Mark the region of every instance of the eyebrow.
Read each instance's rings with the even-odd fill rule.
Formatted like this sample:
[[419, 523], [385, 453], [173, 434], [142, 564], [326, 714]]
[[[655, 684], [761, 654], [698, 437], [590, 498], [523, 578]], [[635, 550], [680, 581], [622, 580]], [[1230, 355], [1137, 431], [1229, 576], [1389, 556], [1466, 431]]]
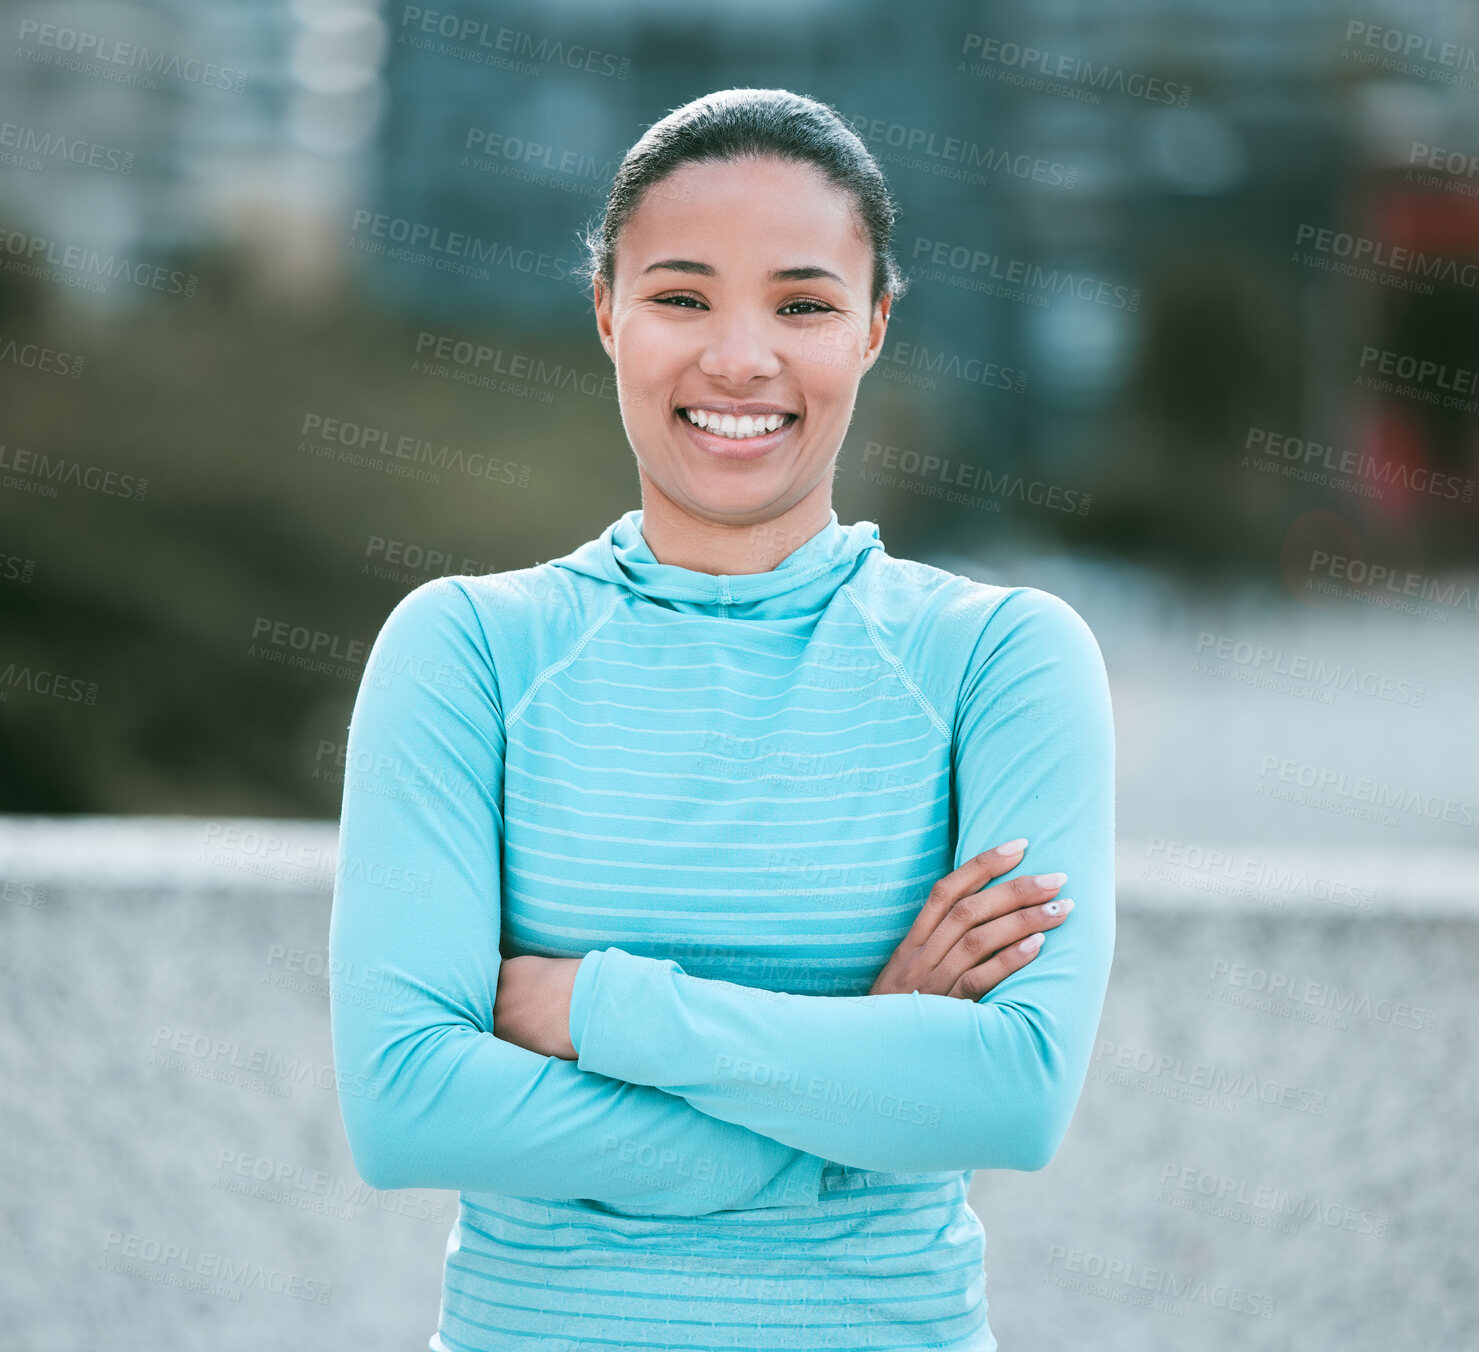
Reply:
[[[828, 269], [813, 265], [773, 270], [768, 276], [774, 281], [801, 281], [824, 278], [846, 285], [844, 279]], [[670, 259], [657, 262], [643, 269], [643, 274], [662, 269], [691, 274], [714, 276], [717, 271], [710, 265], [699, 261], [680, 259]]]

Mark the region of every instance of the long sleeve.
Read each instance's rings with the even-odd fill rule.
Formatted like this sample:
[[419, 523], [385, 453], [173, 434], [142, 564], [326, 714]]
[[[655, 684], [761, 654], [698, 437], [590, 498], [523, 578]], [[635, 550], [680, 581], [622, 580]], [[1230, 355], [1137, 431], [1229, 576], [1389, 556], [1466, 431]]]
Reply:
[[954, 718], [952, 764], [958, 825], [954, 864], [1012, 838], [1028, 837], [1028, 853], [1012, 873], [1064, 871], [1075, 909], [1047, 935], [1037, 957], [976, 1002], [932, 994], [837, 997], [794, 995], [690, 976], [676, 963], [608, 948], [583, 958], [572, 999], [570, 1030], [581, 1069], [674, 1094], [704, 1112], [852, 1167], [903, 1172], [1044, 1167], [1056, 1152], [1081, 1094], [1106, 989], [1114, 942], [1114, 751], [1112, 713], [1104, 661], [1090, 629], [1067, 602], [1025, 586], [1007, 592], [987, 616], [968, 663]]
[[590, 1199], [638, 1215], [701, 1216], [715, 1211], [815, 1204], [826, 1161], [702, 1112], [659, 1090], [616, 1082], [497, 1038], [493, 1017], [500, 964], [505, 712], [494, 659], [472, 598], [455, 579], [439, 579], [412, 590], [390, 613], [372, 647], [351, 717], [330, 934], [332, 1035], [342, 1117], [356, 1168], [376, 1188], [426, 1187], [489, 1192], [534, 1199]]

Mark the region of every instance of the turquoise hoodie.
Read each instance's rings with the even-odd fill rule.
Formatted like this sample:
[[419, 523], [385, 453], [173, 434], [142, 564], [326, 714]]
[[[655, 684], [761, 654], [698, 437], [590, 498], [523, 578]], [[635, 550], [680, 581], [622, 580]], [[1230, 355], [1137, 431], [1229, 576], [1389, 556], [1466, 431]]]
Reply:
[[[1090, 630], [1066, 602], [1033, 587], [996, 587], [888, 555], [872, 522], [829, 523], [768, 573], [717, 577], [656, 561], [634, 509], [569, 555], [529, 569], [428, 581], [398, 602], [374, 642], [350, 722], [330, 944], [333, 1042], [345, 1131], [358, 1170], [372, 1187], [458, 1190], [433, 1350], [942, 1348], [990, 1352], [982, 1228], [966, 1200], [975, 1169], [1039, 1170], [1055, 1155], [1083, 1088], [1114, 944], [1114, 732], [1104, 663]], [[866, 995], [937, 880], [975, 854], [1022, 835], [1032, 842], [1016, 872], [1065, 871], [1075, 907], [1030, 962], [976, 1002], [931, 994]], [[502, 956], [579, 957], [568, 1028], [579, 1061], [543, 1057], [498, 1038], [492, 1012]]]

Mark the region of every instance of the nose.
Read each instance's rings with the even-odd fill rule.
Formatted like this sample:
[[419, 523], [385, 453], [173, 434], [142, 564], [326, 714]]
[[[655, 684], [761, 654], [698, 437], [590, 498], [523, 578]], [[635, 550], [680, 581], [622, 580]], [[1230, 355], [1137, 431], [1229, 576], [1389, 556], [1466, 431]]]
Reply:
[[782, 372], [782, 364], [768, 333], [768, 316], [732, 310], [729, 314], [714, 314], [705, 326], [704, 345], [698, 365], [704, 374], [737, 387], [758, 379], [773, 378]]

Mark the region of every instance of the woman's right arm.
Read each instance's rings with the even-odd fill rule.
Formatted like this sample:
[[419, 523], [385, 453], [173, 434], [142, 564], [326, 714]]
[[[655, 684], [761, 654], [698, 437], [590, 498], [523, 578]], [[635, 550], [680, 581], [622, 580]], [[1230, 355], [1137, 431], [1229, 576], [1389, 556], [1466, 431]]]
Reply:
[[342, 1117], [356, 1168], [375, 1189], [442, 1188], [551, 1200], [588, 1199], [641, 1215], [703, 1215], [714, 1211], [816, 1204], [825, 1160], [709, 1115], [660, 1090], [581, 1071], [573, 1062], [538, 1055], [497, 1036], [493, 1017], [500, 965], [504, 717], [494, 658], [471, 600], [458, 582], [444, 577], [415, 588], [391, 610], [370, 652], [349, 728], [330, 939], [332, 1039]]

